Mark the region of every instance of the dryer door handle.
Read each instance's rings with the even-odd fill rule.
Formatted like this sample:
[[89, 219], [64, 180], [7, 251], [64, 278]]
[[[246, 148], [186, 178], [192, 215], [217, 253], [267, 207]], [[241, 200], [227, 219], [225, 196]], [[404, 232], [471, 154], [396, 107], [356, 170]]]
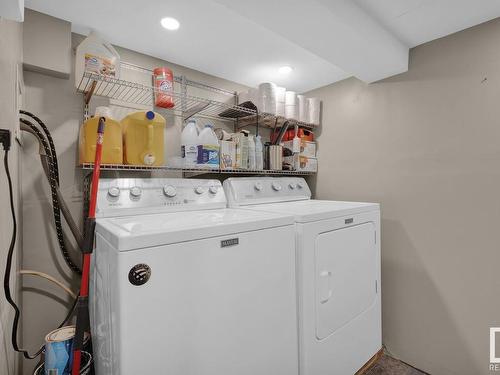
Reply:
[[319, 276], [319, 291], [320, 303], [323, 304], [327, 303], [330, 299], [332, 297], [333, 293], [331, 285], [332, 273], [331, 271], [322, 271]]

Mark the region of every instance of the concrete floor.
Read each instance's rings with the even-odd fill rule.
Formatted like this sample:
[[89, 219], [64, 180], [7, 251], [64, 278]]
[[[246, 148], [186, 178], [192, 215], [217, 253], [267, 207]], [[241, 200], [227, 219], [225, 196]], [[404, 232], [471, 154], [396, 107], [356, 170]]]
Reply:
[[380, 360], [372, 367], [364, 375], [427, 375], [429, 374], [420, 371], [398, 360], [384, 354]]

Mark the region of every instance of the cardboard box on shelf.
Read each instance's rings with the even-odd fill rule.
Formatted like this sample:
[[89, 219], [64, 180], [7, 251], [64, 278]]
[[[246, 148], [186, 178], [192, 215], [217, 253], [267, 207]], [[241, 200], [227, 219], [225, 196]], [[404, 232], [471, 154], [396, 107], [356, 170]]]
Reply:
[[236, 168], [236, 143], [232, 141], [220, 141], [220, 169], [231, 169]]
[[296, 157], [292, 156], [286, 157], [284, 159], [284, 163], [289, 165], [294, 169], [292, 170], [307, 172], [317, 172], [318, 168], [318, 162], [317, 158], [310, 157], [298, 155]]
[[[301, 140], [300, 143], [300, 151], [299, 155], [308, 157], [313, 158], [317, 157], [316, 156], [316, 149], [317, 147], [316, 142]], [[282, 143], [284, 147], [284, 148], [288, 149], [293, 152], [293, 141], [286, 141]]]

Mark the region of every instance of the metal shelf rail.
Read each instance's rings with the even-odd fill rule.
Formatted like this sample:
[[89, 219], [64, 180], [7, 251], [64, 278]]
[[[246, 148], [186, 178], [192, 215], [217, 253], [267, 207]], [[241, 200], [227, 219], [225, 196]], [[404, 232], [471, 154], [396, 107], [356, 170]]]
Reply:
[[[267, 175], [312, 175], [317, 173], [315, 172], [280, 170], [261, 170], [239, 169], [202, 168], [184, 168], [165, 166], [153, 166], [131, 165], [105, 164], [101, 164], [101, 170], [126, 171], [142, 171], [146, 172], [157, 171], [170, 171], [174, 172], [197, 173], [238, 174]], [[93, 170], [93, 163], [84, 163], [78, 166], [84, 170]]]

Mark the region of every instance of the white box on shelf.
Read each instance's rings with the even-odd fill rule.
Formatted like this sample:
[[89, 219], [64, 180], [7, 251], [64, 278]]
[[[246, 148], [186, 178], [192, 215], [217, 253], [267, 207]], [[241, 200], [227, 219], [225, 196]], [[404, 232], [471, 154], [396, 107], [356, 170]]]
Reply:
[[284, 163], [292, 166], [293, 170], [297, 171], [306, 172], [317, 172], [318, 168], [318, 162], [317, 158], [302, 156], [298, 155], [295, 161], [294, 156], [284, 157]]
[[[317, 147], [317, 146], [316, 142], [301, 140], [300, 143], [300, 151], [299, 155], [314, 158], [316, 157]], [[284, 148], [288, 149], [293, 152], [293, 140], [289, 140], [291, 141], [287, 141], [283, 142], [283, 144]]]
[[236, 167], [236, 143], [232, 141], [220, 141], [220, 169], [232, 169]]

